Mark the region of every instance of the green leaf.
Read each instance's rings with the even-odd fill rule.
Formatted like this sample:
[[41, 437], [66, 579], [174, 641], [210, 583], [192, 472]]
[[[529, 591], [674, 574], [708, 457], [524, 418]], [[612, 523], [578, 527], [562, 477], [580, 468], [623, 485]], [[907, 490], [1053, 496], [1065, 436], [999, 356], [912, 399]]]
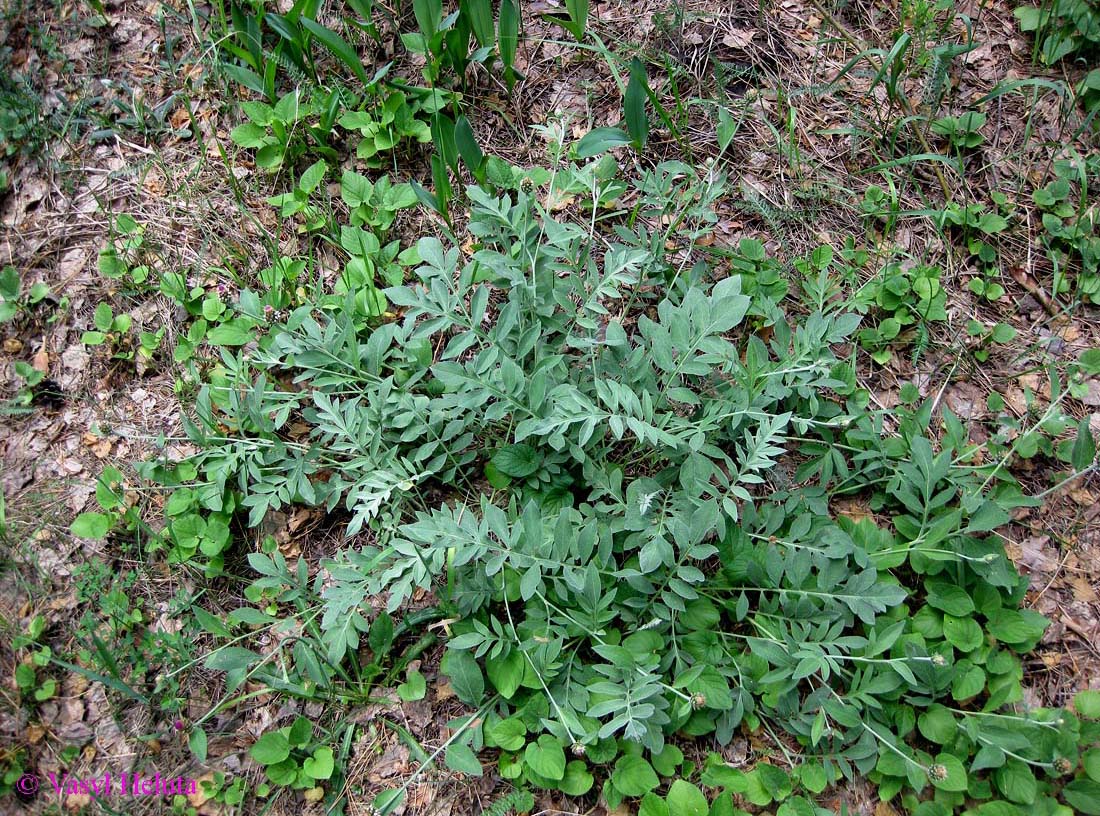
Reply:
[[984, 635], [981, 627], [973, 618], [967, 617], [961, 618], [945, 614], [943, 623], [944, 637], [951, 644], [963, 652], [971, 652], [984, 642]]
[[566, 9], [573, 24], [571, 31], [575, 36], [578, 41], [582, 40], [587, 26], [587, 21], [589, 14], [589, 0], [565, 0]]
[[591, 789], [594, 783], [594, 778], [587, 768], [584, 762], [580, 760], [572, 760], [567, 764], [563, 778], [558, 784], [558, 788], [568, 796], [583, 796]]
[[493, 17], [491, 0], [463, 0], [459, 5], [461, 12], [468, 20], [471, 28], [479, 45], [485, 47], [493, 45], [494, 41]]
[[304, 171], [299, 181], [299, 189], [306, 194], [313, 192], [323, 179], [328, 169], [328, 165], [322, 160], [314, 163]]
[[1004, 643], [1015, 645], [1037, 642], [1051, 622], [1039, 613], [1027, 609], [1019, 610], [1001, 608], [994, 613], [990, 618], [987, 624], [987, 628], [990, 634]]
[[219, 637], [231, 638], [232, 634], [220, 619], [195, 604], [191, 611], [202, 628], [209, 633]]
[[536, 472], [542, 463], [543, 457], [534, 447], [522, 443], [507, 446], [498, 450], [491, 460], [492, 465], [501, 473], [513, 478], [525, 478]]
[[476, 175], [480, 173], [484, 160], [484, 155], [478, 145], [468, 119], [464, 114], [456, 118], [454, 136], [456, 149], [471, 173]]
[[209, 655], [204, 663], [205, 667], [209, 669], [228, 672], [242, 670], [259, 661], [262, 657], [258, 653], [241, 647], [227, 646], [219, 649]]
[[812, 793], [818, 794], [824, 791], [828, 784], [828, 778], [822, 765], [816, 762], [808, 762], [799, 767], [799, 779], [802, 786]]
[[207, 758], [208, 741], [206, 732], [200, 727], [196, 727], [191, 730], [189, 738], [189, 746], [192, 753], [197, 760], [201, 763], [205, 762]]
[[1081, 717], [1094, 720], [1100, 720], [1100, 691], [1094, 690], [1086, 690], [1077, 693], [1074, 697], [1073, 702], [1074, 709]]
[[628, 133], [636, 149], [641, 150], [646, 143], [649, 133], [649, 123], [645, 106], [647, 98], [647, 79], [645, 69], [640, 60], [636, 57], [631, 60], [630, 71], [630, 78], [624, 98], [624, 118]]
[[235, 318], [219, 325], [209, 331], [207, 335], [207, 341], [216, 346], [240, 346], [251, 342], [254, 338], [255, 324], [250, 320], [239, 318]]
[[463, 743], [452, 743], [445, 752], [445, 762], [451, 769], [469, 776], [479, 777], [483, 775], [483, 769], [476, 755], [470, 747]]
[[622, 795], [632, 797], [640, 797], [657, 787], [660, 781], [651, 764], [641, 757], [630, 755], [624, 755], [616, 762], [611, 777], [612, 784]]
[[330, 778], [334, 769], [334, 754], [331, 747], [323, 746], [317, 748], [310, 757], [303, 760], [302, 769], [309, 777], [315, 780], [326, 780]]
[[666, 797], [669, 808], [669, 816], [707, 816], [709, 807], [706, 798], [700, 790], [694, 785], [681, 779], [677, 779], [672, 784]]
[[817, 811], [810, 800], [802, 796], [794, 796], [781, 804], [776, 812], [776, 816], [816, 816]]
[[432, 39], [436, 33], [442, 18], [442, 0], [413, 0], [414, 15], [420, 30], [426, 40]]
[[1025, 763], [1015, 759], [1009, 759], [1003, 766], [994, 771], [993, 780], [997, 788], [1009, 800], [1018, 803], [1028, 805], [1034, 804], [1037, 793], [1037, 780]]
[[529, 743], [524, 753], [524, 759], [527, 764], [535, 773], [552, 781], [558, 781], [564, 778], [566, 763], [564, 751], [559, 741], [554, 737], [548, 734], [542, 734], [535, 743]]
[[280, 731], [272, 731], [262, 735], [250, 750], [251, 757], [257, 762], [263, 765], [274, 765], [287, 759], [290, 755], [291, 747], [286, 735]]
[[485, 690], [483, 674], [475, 659], [467, 652], [448, 649], [441, 663], [441, 671], [450, 678], [452, 687], [459, 699], [470, 705], [476, 706], [480, 704]]
[[679, 767], [684, 760], [683, 752], [677, 747], [670, 743], [666, 743], [660, 752], [652, 755], [650, 761], [657, 773], [664, 777], [673, 777], [677, 775], [677, 771]]
[[399, 685], [396, 690], [400, 699], [407, 702], [412, 701], [416, 701], [424, 698], [426, 694], [426, 682], [425, 677], [418, 671], [414, 670], [409, 672], [406, 678], [406, 682]]
[[506, 751], [517, 751], [524, 745], [526, 730], [522, 720], [517, 717], [500, 720], [489, 727], [488, 732], [492, 740], [497, 746]]
[[964, 589], [954, 584], [937, 580], [926, 581], [927, 600], [930, 606], [956, 617], [960, 617], [971, 614], [975, 609], [973, 601]]
[[581, 159], [591, 158], [614, 148], [630, 144], [631, 140], [630, 136], [619, 128], [607, 127], [600, 127], [592, 130], [580, 139], [576, 144], [576, 158]]
[[1093, 464], [1096, 458], [1096, 444], [1091, 432], [1088, 418], [1086, 417], [1079, 423], [1076, 437], [1071, 452], [1071, 463], [1075, 471], [1080, 472], [1085, 470]]
[[368, 637], [368, 644], [376, 660], [380, 660], [390, 649], [393, 642], [394, 634], [393, 619], [387, 611], [382, 610], [371, 624]]
[[329, 51], [348, 67], [365, 86], [369, 86], [371, 82], [355, 49], [339, 35], [309, 17], [302, 15], [298, 17], [298, 22], [317, 38]]
[[511, 699], [520, 685], [525, 673], [525, 659], [517, 647], [513, 647], [507, 654], [499, 658], [486, 657], [485, 662], [486, 674], [493, 685], [505, 699]]
[[1081, 762], [1087, 776], [1095, 781], [1100, 782], [1100, 748], [1091, 748], [1082, 755]]
[[1063, 798], [1080, 813], [1090, 816], [1100, 816], [1100, 783], [1089, 779], [1079, 778], [1066, 785], [1062, 791]]
[[111, 529], [111, 522], [110, 517], [102, 513], [86, 512], [76, 516], [69, 529], [75, 537], [87, 539], [103, 539]]
[[514, 66], [518, 43], [519, 21], [520, 17], [518, 7], [517, 0], [501, 0], [499, 12], [498, 27], [498, 44], [501, 60], [505, 68], [505, 77], [510, 92], [514, 82]]
[[302, 747], [306, 745], [311, 741], [313, 734], [313, 725], [306, 717], [298, 716], [290, 728], [287, 737], [292, 747]]
[[97, 329], [102, 332], [111, 332], [114, 322], [113, 313], [109, 304], [102, 302], [97, 305], [94, 312], [93, 319], [94, 324]]
[[930, 773], [929, 777], [933, 785], [940, 789], [948, 791], [966, 791], [968, 783], [967, 773], [960, 759], [952, 754], [939, 753], [934, 761], [934, 766], [939, 766], [943, 772], [940, 778], [936, 778], [936, 774]]
[[230, 133], [230, 137], [231, 141], [241, 147], [249, 149], [255, 149], [263, 146], [267, 141], [268, 134], [265, 128], [255, 124], [247, 123], [235, 127]]
[[936, 744], [943, 745], [951, 741], [958, 734], [958, 726], [953, 714], [945, 707], [941, 705], [933, 705], [919, 716], [917, 723], [921, 734], [927, 739]]

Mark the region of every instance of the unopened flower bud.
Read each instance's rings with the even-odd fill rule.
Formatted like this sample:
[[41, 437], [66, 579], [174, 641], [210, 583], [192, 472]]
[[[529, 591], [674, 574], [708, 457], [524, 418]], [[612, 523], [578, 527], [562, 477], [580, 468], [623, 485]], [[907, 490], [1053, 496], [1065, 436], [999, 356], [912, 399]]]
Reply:
[[1058, 774], [1063, 775], [1070, 773], [1074, 767], [1073, 763], [1065, 757], [1057, 757], [1053, 763], [1053, 768]]
[[934, 764], [929, 767], [928, 772], [929, 777], [934, 781], [941, 781], [946, 780], [948, 773], [947, 768], [941, 764]]
[[696, 709], [701, 709], [705, 707], [707, 703], [706, 696], [701, 693], [695, 693], [692, 698], [692, 706]]
[[586, 756], [586, 746], [582, 743], [578, 742], [574, 742], [571, 747], [571, 751], [574, 756], [580, 758]]

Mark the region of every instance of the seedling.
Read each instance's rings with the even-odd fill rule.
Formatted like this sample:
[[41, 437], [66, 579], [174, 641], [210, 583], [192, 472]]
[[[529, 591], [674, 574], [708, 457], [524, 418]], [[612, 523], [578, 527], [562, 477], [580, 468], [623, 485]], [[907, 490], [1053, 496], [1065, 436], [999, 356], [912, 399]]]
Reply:
[[314, 790], [323, 782], [330, 779], [335, 768], [333, 748], [315, 742], [313, 738], [313, 725], [303, 717], [298, 717], [292, 725], [265, 733], [250, 749], [250, 756], [257, 762], [265, 767], [265, 775], [272, 784], [289, 787], [296, 790]]
[[83, 332], [82, 341], [85, 345], [94, 346], [106, 345], [115, 348], [120, 347], [132, 324], [132, 318], [127, 314], [114, 315], [110, 305], [104, 302], [96, 307], [93, 318], [95, 330]]
[[0, 324], [14, 319], [20, 312], [27, 312], [50, 294], [49, 286], [43, 282], [37, 282], [33, 284], [25, 292], [21, 277], [14, 266], [9, 265], [0, 270]]
[[324, 179], [329, 166], [323, 161], [317, 161], [303, 172], [296, 187], [289, 192], [269, 197], [267, 203], [278, 208], [280, 216], [286, 218], [302, 214], [304, 221], [300, 228], [301, 231], [315, 231], [325, 227], [326, 219], [322, 209], [310, 203], [310, 197]]
[[409, 99], [402, 91], [394, 90], [389, 93], [381, 103], [368, 109], [348, 112], [339, 118], [338, 124], [346, 130], [359, 132], [360, 137], [356, 150], [357, 158], [365, 160], [372, 166], [381, 166], [383, 161], [379, 154], [395, 150], [404, 140], [413, 140], [419, 143], [431, 142], [431, 130], [427, 122], [417, 116], [423, 108], [418, 101]]
[[385, 174], [372, 183], [369, 179], [362, 175], [349, 170], [344, 172], [341, 181], [341, 198], [349, 207], [352, 227], [366, 226], [378, 233], [385, 233], [392, 225], [398, 211], [414, 206], [417, 202], [417, 196], [408, 183], [392, 184]]

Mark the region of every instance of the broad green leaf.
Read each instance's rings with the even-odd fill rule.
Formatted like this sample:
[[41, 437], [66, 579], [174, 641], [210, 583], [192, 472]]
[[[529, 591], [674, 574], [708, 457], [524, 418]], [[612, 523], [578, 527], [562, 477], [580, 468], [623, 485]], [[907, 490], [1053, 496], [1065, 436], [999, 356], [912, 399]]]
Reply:
[[255, 652], [241, 647], [227, 646], [219, 649], [210, 654], [204, 663], [205, 668], [216, 670], [230, 672], [244, 669], [259, 661], [262, 657]]
[[564, 751], [559, 741], [554, 737], [548, 734], [542, 734], [537, 741], [529, 744], [524, 753], [524, 760], [533, 771], [541, 776], [553, 781], [558, 781], [564, 778], [566, 767], [566, 763]]
[[93, 512], [86, 512], [76, 516], [69, 529], [75, 537], [87, 539], [103, 539], [111, 529], [111, 518], [105, 514]]
[[1086, 814], [1086, 816], [1100, 816], [1100, 783], [1090, 779], [1080, 778], [1069, 782], [1062, 791], [1062, 795], [1066, 802], [1072, 806], [1079, 813]]
[[441, 663], [441, 670], [450, 678], [452, 687], [459, 699], [468, 704], [475, 706], [480, 705], [485, 690], [483, 674], [476, 661], [469, 653], [448, 648]]
[[516, 717], [511, 717], [497, 722], [489, 727], [489, 735], [494, 743], [503, 750], [510, 751], [516, 751], [523, 747], [525, 741], [526, 729], [522, 721]]
[[968, 783], [967, 773], [960, 759], [952, 754], [940, 753], [935, 758], [929, 778], [935, 787], [948, 791], [966, 791]]
[[540, 467], [543, 457], [535, 448], [530, 445], [521, 443], [507, 446], [501, 449], [492, 457], [491, 462], [497, 471], [513, 478], [525, 478], [533, 474]]
[[327, 746], [323, 746], [316, 749], [311, 756], [303, 761], [302, 770], [310, 777], [315, 780], [326, 780], [330, 778], [334, 769], [334, 754], [332, 748]]
[[669, 816], [707, 816], [709, 807], [706, 798], [700, 790], [694, 785], [681, 779], [677, 779], [672, 784], [666, 797], [669, 810]]
[[271, 731], [262, 735], [252, 747], [249, 752], [251, 757], [257, 762], [263, 765], [274, 765], [287, 759], [290, 755], [291, 747], [286, 735], [280, 731]]
[[400, 699], [407, 702], [420, 700], [424, 698], [426, 694], [426, 681], [424, 676], [418, 671], [413, 671], [409, 672], [404, 683], [400, 684], [396, 690]]
[[314, 163], [304, 171], [299, 181], [299, 189], [308, 194], [313, 192], [322, 181], [328, 169], [328, 165], [322, 160]]
[[507, 654], [499, 658], [486, 657], [485, 662], [486, 673], [490, 681], [504, 699], [511, 699], [519, 687], [525, 673], [525, 659], [517, 647], [513, 647]]
[[1095, 720], [1100, 720], [1100, 691], [1092, 690], [1079, 691], [1074, 697], [1073, 705], [1076, 712], [1082, 717]]
[[240, 318], [234, 318], [215, 327], [207, 333], [207, 340], [214, 346], [239, 346], [247, 344], [254, 339], [255, 325], [251, 320]]
[[576, 155], [578, 159], [588, 159], [615, 148], [630, 144], [631, 140], [630, 136], [619, 128], [607, 127], [599, 127], [590, 131], [576, 143]]
[[1072, 448], [1071, 457], [1071, 463], [1075, 471], [1084, 471], [1096, 461], [1096, 443], [1091, 431], [1087, 416], [1078, 424], [1077, 435]]
[[587, 768], [585, 763], [580, 760], [573, 760], [567, 763], [563, 779], [558, 783], [558, 788], [568, 796], [583, 796], [591, 789], [594, 783], [594, 778]]
[[483, 773], [483, 769], [476, 755], [470, 747], [463, 743], [452, 743], [445, 752], [445, 761], [448, 767], [469, 776], [480, 777]]
[[208, 741], [206, 732], [200, 727], [196, 727], [191, 730], [189, 738], [189, 747], [196, 760], [201, 763], [205, 762], [207, 758]]
[[650, 763], [641, 757], [630, 755], [624, 755], [616, 762], [611, 777], [612, 784], [622, 795], [632, 797], [640, 797], [657, 787], [660, 781]]

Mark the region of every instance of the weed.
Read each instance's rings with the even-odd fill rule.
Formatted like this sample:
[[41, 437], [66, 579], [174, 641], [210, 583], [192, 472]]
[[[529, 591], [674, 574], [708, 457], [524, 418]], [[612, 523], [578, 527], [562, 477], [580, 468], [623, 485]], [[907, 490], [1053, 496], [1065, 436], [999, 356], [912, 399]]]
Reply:
[[1024, 5], [1016, 8], [1014, 12], [1022, 30], [1036, 33], [1035, 53], [1044, 65], [1052, 65], [1066, 57], [1080, 53], [1084, 55], [1096, 49], [1100, 43], [1100, 6], [1093, 0], [1051, 0], [1039, 7]]
[[15, 267], [9, 265], [0, 270], [0, 324], [13, 320], [21, 313], [27, 313], [49, 296], [50, 292], [49, 286], [43, 282], [36, 282], [26, 289], [22, 279]]

